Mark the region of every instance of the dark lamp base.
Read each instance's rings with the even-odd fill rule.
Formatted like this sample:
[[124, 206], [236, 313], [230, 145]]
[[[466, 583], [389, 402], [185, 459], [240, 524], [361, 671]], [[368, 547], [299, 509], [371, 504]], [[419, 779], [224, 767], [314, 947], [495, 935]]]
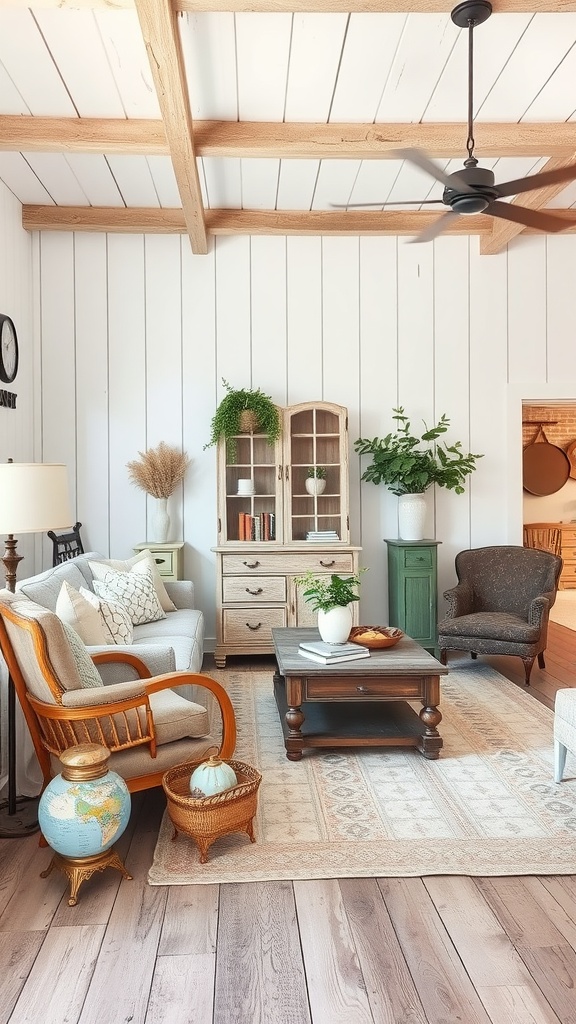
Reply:
[[0, 839], [25, 837], [39, 831], [38, 816], [38, 798], [25, 798], [19, 797], [16, 803], [16, 810], [15, 814], [9, 814], [7, 801], [0, 805]]

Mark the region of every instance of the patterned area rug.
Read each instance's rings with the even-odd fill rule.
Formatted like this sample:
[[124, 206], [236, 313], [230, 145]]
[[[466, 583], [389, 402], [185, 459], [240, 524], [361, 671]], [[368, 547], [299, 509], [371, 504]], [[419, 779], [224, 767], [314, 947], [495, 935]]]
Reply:
[[173, 826], [165, 813], [148, 879], [152, 885], [370, 876], [576, 874], [576, 758], [568, 755], [564, 782], [557, 786], [553, 781], [552, 712], [486, 665], [472, 665], [467, 659], [451, 663], [449, 675], [442, 680], [441, 733], [445, 744], [437, 761], [428, 761], [413, 749], [385, 748], [305, 750], [302, 762], [287, 762], [270, 672], [215, 672], [226, 685], [236, 710], [239, 736], [235, 757], [258, 767], [263, 776], [255, 825], [256, 844], [240, 834], [220, 839], [210, 848], [208, 862], [201, 866], [195, 842], [182, 834], [172, 843]]

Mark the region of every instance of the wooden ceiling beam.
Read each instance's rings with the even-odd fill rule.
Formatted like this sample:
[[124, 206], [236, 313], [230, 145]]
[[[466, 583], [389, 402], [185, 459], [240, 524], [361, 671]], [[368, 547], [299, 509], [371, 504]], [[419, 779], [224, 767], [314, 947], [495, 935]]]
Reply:
[[136, 7], [142, 33], [149, 60], [186, 224], [193, 252], [199, 254], [207, 254], [208, 244], [201, 191], [194, 146], [192, 121], [184, 63], [176, 15], [170, 0], [136, 0]]
[[[393, 158], [393, 149], [419, 146], [436, 158], [462, 157], [468, 127], [462, 123], [384, 124], [330, 123], [296, 123], [197, 121], [194, 125], [194, 147], [197, 155], [216, 157], [288, 159], [378, 159]], [[61, 118], [13, 115], [0, 115], [0, 151], [123, 153], [137, 155], [170, 154], [164, 123], [160, 120], [125, 119]], [[576, 121], [557, 123], [475, 123], [475, 146], [480, 159], [495, 156], [556, 156], [568, 158], [576, 152]]]
[[[450, 0], [174, 0], [174, 11], [200, 12], [204, 11], [229, 12], [243, 11], [249, 12], [345, 13], [449, 13], [454, 5]], [[86, 9], [117, 10], [135, 9], [135, 0], [0, 0], [0, 8], [63, 9], [77, 8]], [[556, 13], [576, 11], [576, 0], [493, 0], [494, 13]]]
[[[233, 235], [238, 234], [267, 235], [417, 235], [443, 214], [424, 211], [263, 211], [255, 210], [215, 209], [205, 211], [206, 228], [210, 235]], [[181, 209], [66, 207], [24, 205], [22, 209], [22, 223], [25, 230], [76, 231], [89, 232], [185, 234], [188, 229]], [[486, 238], [492, 236], [493, 218], [485, 215], [461, 217], [453, 223], [446, 234], [476, 234]], [[573, 210], [555, 210], [554, 214], [567, 220], [567, 233], [576, 233], [575, 215]], [[537, 233], [530, 229], [525, 229], [528, 234]]]
[[[523, 225], [512, 222], [492, 218], [493, 224], [492, 229], [488, 236], [481, 240], [480, 251], [482, 255], [490, 255], [500, 253], [517, 234], [529, 231]], [[567, 182], [551, 185], [534, 192], [520, 194], [512, 200], [512, 205], [524, 207], [535, 210], [543, 208], [562, 191], [566, 188]], [[541, 173], [565, 166], [565, 161], [558, 159], [551, 159], [541, 169]], [[571, 216], [576, 219], [576, 210], [562, 211], [564, 215]], [[572, 153], [572, 159], [576, 158], [576, 153]], [[561, 211], [552, 210], [555, 215]]]

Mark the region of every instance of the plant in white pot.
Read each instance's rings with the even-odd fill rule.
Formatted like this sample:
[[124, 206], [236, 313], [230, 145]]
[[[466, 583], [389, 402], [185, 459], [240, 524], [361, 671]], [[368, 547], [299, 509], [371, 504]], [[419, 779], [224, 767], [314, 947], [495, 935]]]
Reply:
[[348, 638], [352, 625], [352, 613], [350, 605], [360, 599], [357, 591], [361, 581], [360, 573], [367, 569], [361, 569], [357, 575], [342, 577], [335, 574], [316, 575], [310, 570], [295, 578], [296, 585], [303, 588], [303, 597], [318, 614], [318, 627], [322, 640], [328, 643], [344, 643]]
[[449, 429], [450, 421], [446, 414], [442, 415], [434, 427], [429, 429], [424, 422], [425, 430], [419, 438], [412, 434], [410, 420], [404, 413], [404, 408], [393, 409], [393, 418], [397, 424], [397, 429], [383, 438], [359, 438], [354, 444], [355, 451], [362, 455], [371, 455], [373, 461], [363, 472], [361, 479], [377, 484], [384, 483], [399, 499], [399, 526], [401, 539], [420, 540], [423, 536], [426, 507], [424, 493], [433, 484], [453, 490], [458, 494], [464, 492], [464, 481], [476, 468], [476, 462], [482, 455], [463, 452], [459, 441], [449, 445], [444, 442], [437, 443], [437, 439]]
[[326, 485], [326, 478], [327, 474], [325, 468], [321, 466], [310, 466], [307, 471], [307, 476], [305, 480], [305, 485], [307, 492], [311, 495], [319, 495], [324, 492]]

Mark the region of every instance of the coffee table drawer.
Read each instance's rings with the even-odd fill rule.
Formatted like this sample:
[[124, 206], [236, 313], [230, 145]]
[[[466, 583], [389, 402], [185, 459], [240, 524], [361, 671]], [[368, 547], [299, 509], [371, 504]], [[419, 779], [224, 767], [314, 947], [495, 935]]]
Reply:
[[234, 645], [245, 643], [270, 645], [272, 641], [271, 631], [273, 627], [284, 627], [286, 623], [286, 609], [282, 607], [274, 608], [265, 608], [253, 606], [246, 608], [223, 609], [223, 643]]
[[304, 700], [342, 700], [383, 699], [387, 698], [397, 700], [419, 698], [423, 695], [423, 684], [418, 680], [390, 676], [385, 678], [323, 676], [321, 677], [307, 677], [304, 681], [305, 695]]

